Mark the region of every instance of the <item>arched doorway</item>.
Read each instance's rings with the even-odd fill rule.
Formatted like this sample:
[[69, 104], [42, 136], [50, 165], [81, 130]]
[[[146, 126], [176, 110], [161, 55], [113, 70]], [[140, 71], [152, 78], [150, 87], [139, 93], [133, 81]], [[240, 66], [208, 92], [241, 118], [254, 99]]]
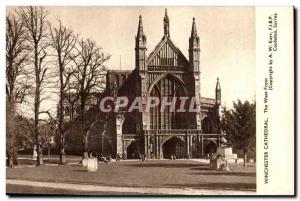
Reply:
[[184, 141], [177, 137], [172, 137], [163, 144], [163, 157], [168, 159], [171, 158], [172, 154], [174, 156], [176, 156], [176, 158], [181, 158], [185, 157], [185, 146]]
[[133, 141], [127, 148], [127, 159], [137, 159], [139, 158], [139, 154], [138, 145], [136, 142], [137, 141]]

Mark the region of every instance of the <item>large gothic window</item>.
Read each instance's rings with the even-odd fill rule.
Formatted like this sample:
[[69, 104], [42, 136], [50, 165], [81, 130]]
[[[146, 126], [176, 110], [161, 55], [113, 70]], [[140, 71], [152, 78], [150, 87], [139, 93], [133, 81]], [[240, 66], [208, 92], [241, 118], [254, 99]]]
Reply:
[[[175, 108], [175, 111], [170, 111], [170, 107], [166, 107], [165, 110], [161, 111], [161, 105], [160, 103], [159, 105], [153, 108], [151, 108], [150, 113], [150, 128], [153, 130], [161, 129], [164, 130], [176, 129], [180, 129], [185, 127], [186, 120], [184, 118], [185, 113], [176, 112], [177, 108]], [[184, 90], [182, 83], [172, 76], [168, 75], [158, 81], [153, 87], [150, 93], [150, 96], [155, 97], [159, 97], [160, 101], [161, 104], [163, 98], [163, 97], [167, 97], [168, 101], [172, 101], [175, 96], [178, 100], [180, 96], [186, 96]]]

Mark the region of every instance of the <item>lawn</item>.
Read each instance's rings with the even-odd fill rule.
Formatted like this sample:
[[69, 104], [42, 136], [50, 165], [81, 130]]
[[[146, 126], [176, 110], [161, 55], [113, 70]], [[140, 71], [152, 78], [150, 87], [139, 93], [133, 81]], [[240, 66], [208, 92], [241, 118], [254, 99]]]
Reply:
[[187, 160], [177, 160], [173, 161], [169, 160], [149, 160], [144, 162], [134, 161], [124, 161], [116, 163], [104, 164], [100, 164], [97, 172], [86, 172], [84, 168], [80, 165], [64, 165], [52, 166], [30, 167], [7, 169], [7, 179], [20, 179], [40, 181], [46, 181], [59, 182], [102, 185], [111, 186], [142, 187], [172, 187], [191, 188], [214, 189], [255, 190], [256, 188], [256, 173], [254, 164], [244, 169], [241, 164], [230, 164], [231, 171], [227, 172], [216, 171], [208, 169], [208, 164], [201, 163], [197, 161]]

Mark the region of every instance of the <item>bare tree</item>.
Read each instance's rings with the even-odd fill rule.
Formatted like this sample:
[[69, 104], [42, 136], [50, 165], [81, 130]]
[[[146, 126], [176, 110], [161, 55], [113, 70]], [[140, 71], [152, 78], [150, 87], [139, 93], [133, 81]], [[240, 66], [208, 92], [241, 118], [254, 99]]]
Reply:
[[9, 167], [13, 167], [15, 161], [16, 164], [17, 155], [16, 150], [17, 125], [16, 116], [16, 105], [22, 103], [29, 91], [30, 86], [26, 83], [27, 79], [26, 72], [24, 66], [26, 64], [28, 56], [28, 47], [26, 43], [26, 33], [24, 28], [24, 24], [16, 16], [12, 14], [8, 14], [6, 17], [6, 99], [7, 105], [6, 109], [7, 113], [7, 125], [6, 123], [7, 131], [7, 141], [6, 147], [8, 158]]
[[56, 64], [58, 69], [57, 69], [59, 77], [59, 95], [58, 118], [58, 130], [60, 134], [60, 164], [65, 164], [65, 152], [64, 148], [65, 142], [65, 133], [68, 128], [70, 124], [64, 124], [64, 111], [63, 102], [67, 93], [68, 84], [71, 76], [75, 72], [72, 68], [71, 62], [76, 58], [72, 53], [75, 47], [77, 40], [77, 36], [74, 35], [72, 30], [68, 29], [62, 24], [60, 20], [57, 28], [53, 28], [49, 24], [50, 32], [50, 36], [51, 40], [50, 44], [53, 48], [55, 52], [55, 57]]
[[17, 11], [26, 29], [27, 35], [27, 40], [29, 44], [32, 49], [31, 60], [32, 58], [33, 68], [34, 92], [33, 91], [34, 99], [34, 129], [35, 142], [37, 145], [37, 150], [38, 154], [37, 159], [37, 166], [41, 165], [43, 164], [41, 142], [39, 130], [39, 116], [43, 113], [48, 113], [40, 111], [41, 102], [48, 97], [42, 97], [43, 92], [47, 83], [47, 76], [48, 70], [47, 63], [45, 59], [47, 55], [46, 51], [47, 45], [48, 47], [47, 40], [48, 36], [47, 31], [47, 20], [46, 18], [48, 14], [46, 10], [42, 7], [31, 7], [22, 7]]
[[81, 124], [81, 128], [83, 132], [84, 140], [84, 151], [87, 152], [88, 150], [88, 132], [93, 122], [89, 121], [89, 119], [85, 113], [88, 99], [90, 98], [93, 92], [97, 92], [102, 91], [105, 85], [105, 79], [106, 71], [104, 63], [109, 60], [110, 56], [103, 53], [100, 48], [98, 48], [95, 42], [89, 39], [85, 40], [80, 40], [77, 48], [78, 56], [74, 61], [76, 65], [76, 71], [73, 77], [72, 84], [72, 88], [77, 89], [78, 102], [80, 109], [79, 113], [79, 117]]

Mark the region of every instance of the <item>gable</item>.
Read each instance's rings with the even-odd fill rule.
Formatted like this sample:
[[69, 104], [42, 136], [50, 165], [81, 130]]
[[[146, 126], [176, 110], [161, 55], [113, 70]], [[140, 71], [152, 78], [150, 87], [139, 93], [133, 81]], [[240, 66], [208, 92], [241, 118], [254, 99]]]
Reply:
[[153, 69], [154, 70], [155, 70], [155, 66], [159, 66], [161, 67], [165, 66], [172, 67], [178, 67], [183, 69], [184, 67], [188, 65], [188, 61], [182, 53], [173, 43], [169, 38], [163, 38], [153, 51], [150, 54], [147, 60], [147, 65], [149, 70]]

